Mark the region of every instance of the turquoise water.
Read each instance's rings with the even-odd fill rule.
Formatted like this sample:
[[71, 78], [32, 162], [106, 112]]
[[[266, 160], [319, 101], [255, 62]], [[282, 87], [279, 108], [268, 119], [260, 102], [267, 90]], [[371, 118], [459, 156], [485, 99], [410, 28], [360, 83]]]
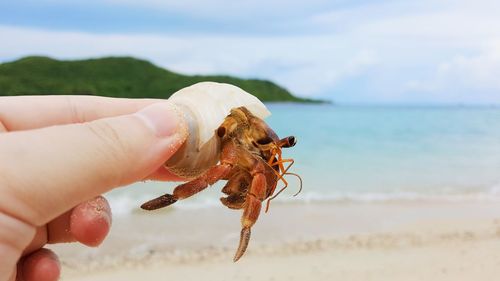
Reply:
[[293, 134], [297, 136], [298, 145], [287, 153], [297, 160], [295, 171], [303, 175], [306, 190], [335, 195], [362, 193], [381, 194], [385, 193], [446, 194], [456, 194], [491, 191], [500, 184], [500, 109], [496, 108], [382, 107], [347, 107], [278, 105], [270, 107], [274, 115], [267, 121], [282, 135]]
[[[500, 200], [500, 108], [471, 107], [356, 107], [322, 105], [269, 104], [272, 115], [267, 121], [280, 137], [294, 135], [297, 139], [297, 146], [284, 150], [284, 157], [296, 159], [292, 171], [301, 175], [304, 182], [303, 191], [298, 197], [290, 198], [299, 186], [297, 180], [290, 176], [290, 188], [279, 198], [283, 202], [306, 202], [318, 200], [350, 200], [373, 201], [388, 200], [441, 199], [460, 200], [465, 199]], [[130, 204], [137, 206], [138, 202], [171, 190], [176, 185], [169, 183], [147, 183], [136, 186], [111, 193], [112, 203], [123, 207]], [[186, 206], [210, 206], [219, 205], [220, 185], [182, 202]]]

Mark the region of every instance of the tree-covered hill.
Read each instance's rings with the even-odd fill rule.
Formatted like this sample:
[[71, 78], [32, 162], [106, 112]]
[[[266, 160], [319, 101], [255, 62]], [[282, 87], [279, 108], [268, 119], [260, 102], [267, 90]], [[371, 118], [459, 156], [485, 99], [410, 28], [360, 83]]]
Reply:
[[149, 62], [129, 57], [111, 57], [95, 59], [68, 61], [57, 60], [46, 57], [33, 57], [24, 58], [11, 62], [0, 64], [0, 96], [13, 95], [28, 95], [65, 94], [80, 95], [78, 94], [134, 98], [167, 98], [176, 91], [182, 88], [201, 81], [211, 81], [228, 83], [236, 85], [264, 101], [316, 102], [312, 100], [295, 97], [285, 89], [269, 81], [252, 79], [242, 79], [229, 76], [191, 76], [175, 73], [156, 66]]

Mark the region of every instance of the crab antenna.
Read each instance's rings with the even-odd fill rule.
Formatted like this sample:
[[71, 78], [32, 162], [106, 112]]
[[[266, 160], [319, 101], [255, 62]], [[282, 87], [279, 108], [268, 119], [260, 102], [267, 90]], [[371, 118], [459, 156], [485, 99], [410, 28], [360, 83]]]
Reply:
[[[278, 177], [277, 181], [281, 180], [286, 185], [283, 187], [275, 194], [267, 200], [265, 212], [268, 212], [270, 205], [270, 201], [274, 199], [283, 191], [287, 188], [288, 184], [286, 180], [282, 177], [287, 174], [293, 175], [297, 177], [300, 182], [300, 186], [299, 191], [292, 196], [298, 195], [302, 190], [302, 180], [300, 176], [294, 173], [288, 173], [288, 171], [294, 163], [294, 159], [282, 159], [281, 152], [281, 148], [285, 146], [285, 148], [294, 146], [296, 144], [296, 140], [294, 136], [289, 136], [278, 141], [277, 146], [271, 149], [271, 154], [274, 156], [269, 159], [268, 163], [270, 166], [274, 166], [278, 165], [279, 172], [275, 171]], [[292, 162], [285, 168], [283, 164], [285, 162]], [[276, 187], [274, 185], [273, 192]]]
[[299, 191], [293, 195], [294, 197], [298, 195], [302, 190], [302, 179], [299, 175], [295, 173], [290, 173], [288, 172], [284, 174], [288, 175], [292, 175], [295, 176], [299, 179], [300, 183]]
[[[302, 181], [301, 177], [294, 173], [289, 173], [287, 172], [291, 167], [294, 163], [294, 159], [286, 159], [284, 160], [289, 160], [291, 161], [289, 165], [285, 168], [284, 168], [282, 173], [280, 174], [276, 172], [278, 176], [278, 180], [283, 180], [285, 184], [285, 186], [281, 188], [278, 192], [268, 199], [266, 203], [266, 207], [265, 212], [267, 213], [269, 209], [270, 205], [270, 201], [274, 199], [282, 192], [287, 188], [288, 184], [284, 179], [283, 176], [287, 174], [295, 175], [295, 176], [299, 178], [300, 183], [300, 187], [299, 192], [294, 195], [295, 196], [299, 194], [302, 189]], [[281, 160], [281, 155], [279, 155], [279, 157], [281, 161], [279, 161], [273, 164], [274, 165], [278, 165], [283, 163], [283, 160]]]

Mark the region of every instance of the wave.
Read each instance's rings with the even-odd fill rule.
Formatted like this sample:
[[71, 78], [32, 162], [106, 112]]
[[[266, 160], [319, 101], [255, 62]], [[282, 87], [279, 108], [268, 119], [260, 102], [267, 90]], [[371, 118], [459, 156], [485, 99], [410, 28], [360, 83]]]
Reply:
[[[402, 202], [416, 202], [420, 201], [431, 202], [500, 202], [500, 183], [487, 189], [477, 191], [456, 191], [444, 190], [437, 192], [409, 192], [405, 191], [389, 192], [330, 192], [328, 193], [315, 191], [303, 192], [296, 197], [283, 195], [273, 200], [273, 203], [282, 204], [300, 204], [323, 203], [379, 203]], [[142, 194], [138, 196], [137, 194], [123, 193], [117, 196], [112, 196], [108, 197], [110, 204], [115, 215], [123, 215], [130, 214], [137, 211], [142, 203], [152, 198], [150, 194]], [[200, 195], [171, 206], [177, 210], [194, 210], [218, 207], [222, 206], [217, 196], [212, 196]]]
[[[429, 194], [413, 192], [380, 193], [354, 193], [332, 194], [321, 194], [312, 192], [304, 195], [300, 200], [306, 203], [319, 202], [355, 202], [366, 203], [411, 201], [441, 201], [456, 202], [477, 201], [500, 202], [500, 194], [478, 192], [476, 193], [438, 194]], [[289, 200], [283, 200], [283, 202], [289, 202]]]

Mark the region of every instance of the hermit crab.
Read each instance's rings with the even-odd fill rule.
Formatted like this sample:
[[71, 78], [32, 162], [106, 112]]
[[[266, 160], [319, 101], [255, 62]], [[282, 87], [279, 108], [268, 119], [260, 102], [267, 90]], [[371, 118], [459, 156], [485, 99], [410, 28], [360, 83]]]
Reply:
[[[266, 212], [271, 200], [289, 185], [282, 176], [289, 174], [299, 176], [287, 171], [293, 163], [293, 159], [283, 159], [281, 149], [294, 146], [296, 142], [295, 136], [291, 136], [280, 139], [274, 131], [261, 119], [271, 115], [262, 102], [238, 87], [227, 84], [208, 82], [203, 82], [180, 90], [168, 99], [180, 109], [189, 125], [189, 137], [176, 154], [165, 163], [165, 167], [175, 174], [190, 181], [176, 187], [172, 194], [166, 194], [145, 203], [140, 207], [147, 210], [152, 210], [168, 206], [178, 201], [189, 197], [201, 191], [220, 180], [228, 180], [222, 190], [226, 196], [219, 200], [230, 209], [243, 209], [241, 222], [242, 226], [239, 245], [233, 260], [238, 261], [246, 250], [250, 239], [251, 228], [258, 219], [263, 201], [267, 200]], [[285, 185], [276, 192], [279, 180]]]

